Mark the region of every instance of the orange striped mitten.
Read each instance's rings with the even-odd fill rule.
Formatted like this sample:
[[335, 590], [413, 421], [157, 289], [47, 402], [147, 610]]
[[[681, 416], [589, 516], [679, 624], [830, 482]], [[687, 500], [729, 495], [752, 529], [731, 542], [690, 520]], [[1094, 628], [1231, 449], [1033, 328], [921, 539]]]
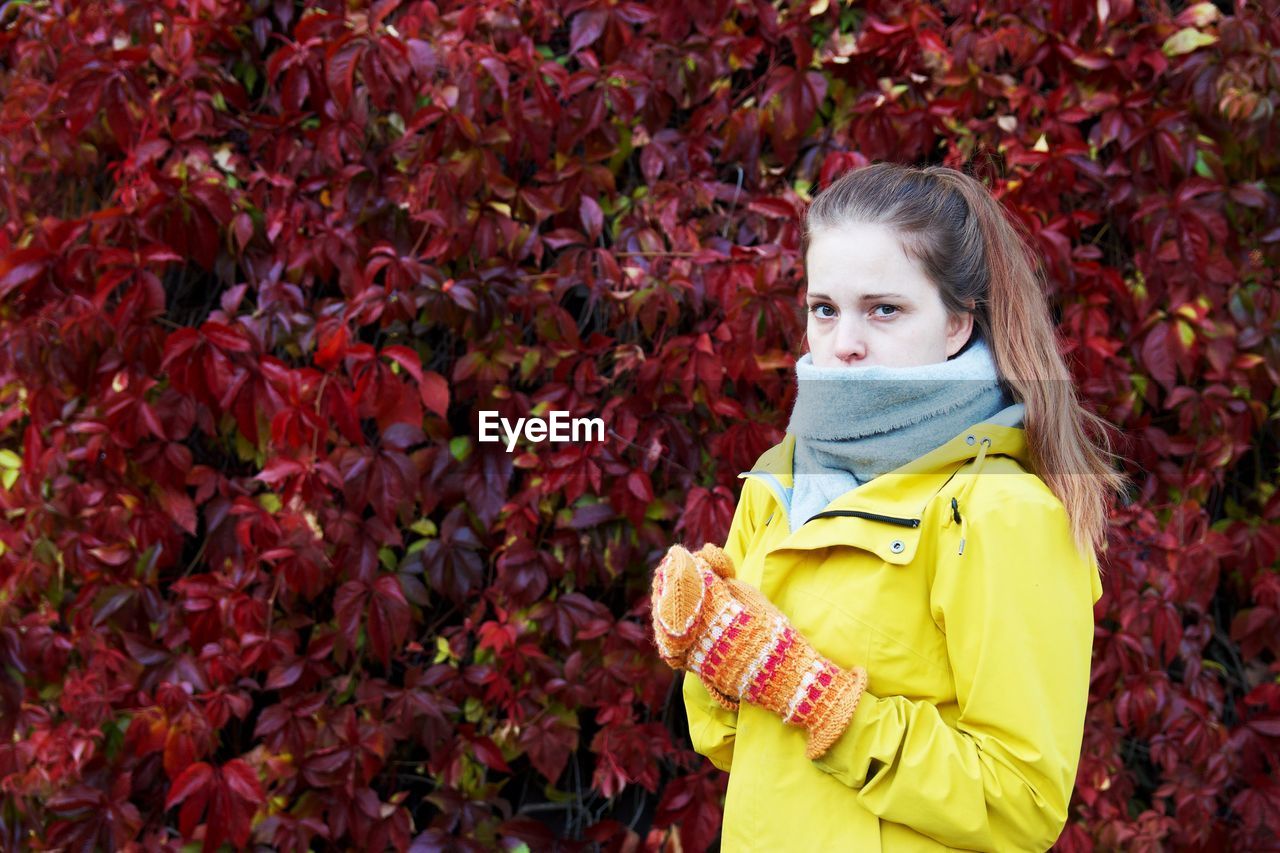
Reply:
[[694, 555], [680, 545], [673, 545], [655, 570], [652, 588], [654, 638], [662, 659], [675, 669], [687, 669], [698, 674], [712, 696], [729, 709], [737, 708], [736, 700], [744, 699], [776, 713], [785, 723], [805, 728], [808, 733], [806, 756], [811, 759], [820, 758], [846, 729], [868, 680], [861, 665], [845, 670], [820, 654], [761, 592], [734, 577], [732, 562], [720, 548], [709, 543]]

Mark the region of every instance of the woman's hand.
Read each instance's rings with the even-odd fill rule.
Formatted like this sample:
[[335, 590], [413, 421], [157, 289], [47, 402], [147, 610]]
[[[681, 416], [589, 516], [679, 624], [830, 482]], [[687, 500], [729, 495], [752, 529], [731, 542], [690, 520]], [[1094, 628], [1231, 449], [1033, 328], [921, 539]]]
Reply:
[[761, 592], [734, 577], [732, 562], [720, 548], [708, 543], [696, 555], [675, 544], [654, 571], [652, 609], [656, 645], [665, 662], [674, 668], [696, 672], [714, 698], [727, 708], [736, 709], [738, 700], [744, 699], [776, 713], [784, 722], [808, 730], [807, 758], [820, 758], [847, 727], [866, 684], [866, 672], [860, 665], [846, 671], [820, 654]]
[[[734, 601], [721, 579], [733, 577], [734, 570], [731, 559], [718, 547], [709, 543], [694, 555], [680, 545], [673, 545], [655, 569], [652, 580], [652, 621], [656, 646], [662, 659], [674, 669], [686, 669], [698, 674], [711, 696], [727, 710], [738, 710], [738, 696], [722, 668], [724, 662], [719, 652], [707, 654], [714, 639], [721, 636], [741, 607]], [[733, 636], [740, 630], [734, 626]]]

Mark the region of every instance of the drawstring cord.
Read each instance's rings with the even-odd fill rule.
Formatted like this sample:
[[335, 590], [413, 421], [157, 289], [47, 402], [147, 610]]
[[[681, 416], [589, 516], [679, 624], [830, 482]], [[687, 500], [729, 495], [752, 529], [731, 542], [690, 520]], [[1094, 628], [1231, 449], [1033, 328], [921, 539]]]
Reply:
[[951, 513], [943, 527], [949, 527], [953, 520], [960, 524], [960, 540], [958, 554], [962, 555], [966, 541], [967, 529], [967, 518], [961, 515], [959, 508], [959, 499], [966, 496], [974, 484], [985, 460], [987, 448], [991, 445], [991, 439], [983, 436], [978, 454], [975, 458], [973, 470], [956, 495], [951, 498]]

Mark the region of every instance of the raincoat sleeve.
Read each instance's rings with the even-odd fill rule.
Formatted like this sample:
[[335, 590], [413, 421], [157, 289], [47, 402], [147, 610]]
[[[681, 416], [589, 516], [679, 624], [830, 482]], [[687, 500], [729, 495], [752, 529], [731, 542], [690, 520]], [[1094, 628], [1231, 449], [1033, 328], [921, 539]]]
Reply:
[[[737, 712], [728, 711], [711, 698], [700, 678], [694, 673], [686, 671], [683, 675], [683, 693], [691, 740], [695, 751], [705, 756], [718, 768], [727, 772], [731, 769], [737, 722]], [[755, 527], [748, 499], [748, 491], [752, 483], [748, 479], [744, 484], [732, 521], [724, 549], [733, 561], [735, 567], [741, 567]]]
[[1101, 593], [1095, 557], [1075, 549], [1063, 504], [1043, 495], [1019, 496], [1015, 502], [989, 502], [986, 514], [975, 505], [963, 554], [958, 556], [944, 536], [930, 595], [931, 616], [945, 635], [959, 711], [946, 722], [934, 703], [865, 692], [847, 730], [824, 756], [814, 761], [819, 768], [855, 790], [859, 803], [882, 819], [903, 824], [949, 847], [977, 850], [1046, 850], [1055, 842], [1065, 824], [1080, 753], [1088, 694], [1094, 624], [1093, 605]]

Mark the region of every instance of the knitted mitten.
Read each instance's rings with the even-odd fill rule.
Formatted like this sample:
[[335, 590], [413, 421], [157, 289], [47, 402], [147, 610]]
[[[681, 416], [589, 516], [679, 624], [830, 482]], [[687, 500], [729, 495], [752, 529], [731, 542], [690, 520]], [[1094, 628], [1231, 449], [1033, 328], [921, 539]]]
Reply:
[[656, 644], [664, 661], [674, 668], [697, 672], [711, 695], [727, 708], [737, 708], [736, 699], [744, 699], [776, 713], [785, 723], [805, 728], [808, 733], [806, 756], [811, 759], [820, 758], [846, 729], [867, 682], [867, 673], [860, 665], [846, 671], [819, 653], [762, 593], [734, 576], [732, 562], [718, 546], [708, 543], [695, 555], [679, 545], [672, 546], [655, 571], [653, 582], [653, 620]]
[[709, 659], [706, 645], [694, 646], [715, 636], [724, 636], [726, 640], [739, 634], [736, 625], [728, 632], [729, 622], [742, 608], [723, 583], [715, 583], [713, 579], [733, 577], [734, 571], [731, 560], [722, 550], [709, 543], [694, 555], [679, 545], [672, 546], [657, 567], [652, 580], [652, 619], [656, 646], [662, 659], [674, 669], [687, 669], [698, 675], [711, 697], [728, 710], [738, 711], [738, 692], [721, 689], [721, 682], [715, 676], [720, 659], [719, 649]]

